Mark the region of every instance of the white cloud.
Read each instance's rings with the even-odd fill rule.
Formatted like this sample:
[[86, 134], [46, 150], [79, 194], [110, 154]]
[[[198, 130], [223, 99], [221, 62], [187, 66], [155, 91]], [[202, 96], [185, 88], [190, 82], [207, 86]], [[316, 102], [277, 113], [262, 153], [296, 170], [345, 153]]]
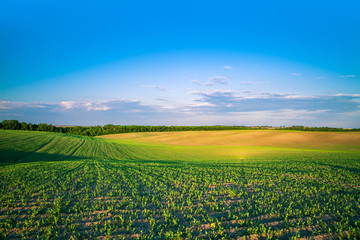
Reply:
[[67, 109], [69, 109], [73, 108], [76, 104], [76, 102], [74, 101], [63, 101], [59, 104], [62, 106]]
[[320, 76], [318, 77], [315, 78], [321, 80], [323, 79], [326, 79], [326, 77], [322, 76]]
[[293, 76], [302, 76], [302, 73], [292, 73]]
[[191, 82], [199, 85], [208, 86], [214, 86], [216, 84], [224, 84], [224, 85], [229, 83], [229, 81], [226, 76], [213, 76], [208, 79], [208, 82], [199, 82], [201, 81], [194, 79], [196, 80], [191, 80]]
[[345, 78], [354, 78], [358, 76], [354, 75], [341, 75], [338, 77]]
[[198, 95], [209, 95], [226, 94], [233, 94], [236, 92], [232, 90], [214, 90], [212, 91], [192, 91], [188, 92], [191, 94]]
[[5, 101], [0, 101], [0, 109], [13, 109], [25, 107], [32, 108], [45, 108], [47, 104], [43, 105], [45, 104], [35, 102], [29, 103], [23, 102]]
[[339, 96], [354, 97], [360, 97], [360, 94], [343, 94], [339, 93], [341, 94], [335, 94], [335, 96]]
[[0, 109], [11, 109], [15, 106], [13, 106], [14, 103], [10, 101], [0, 101]]
[[233, 68], [231, 66], [227, 65], [228, 66], [224, 66], [224, 69], [228, 70], [232, 70]]
[[209, 78], [209, 82], [211, 83], [226, 84], [229, 82], [226, 76], [212, 76], [214, 77]]
[[59, 105], [67, 110], [74, 109], [84, 109], [87, 111], [104, 111], [112, 109], [108, 106], [106, 105], [110, 102], [108, 101], [62, 101]]
[[117, 109], [119, 106], [134, 105], [139, 105], [140, 103], [139, 101], [133, 100], [101, 100], [99, 101], [62, 101], [57, 107], [61, 110], [76, 110], [97, 111], [105, 111], [113, 109]]
[[111, 108], [104, 106], [102, 107], [92, 107], [88, 108], [88, 111], [92, 110], [95, 111], [105, 111], [111, 109]]
[[215, 112], [219, 114], [227, 114], [231, 112], [241, 112], [264, 111], [270, 110], [273, 111], [281, 109], [287, 109], [313, 111], [323, 110], [325, 109], [337, 113], [352, 112], [359, 109], [360, 101], [356, 101], [359, 99], [360, 95], [356, 94], [339, 94], [335, 96], [318, 96], [314, 95], [306, 96], [295, 93], [284, 93], [262, 92], [258, 92], [249, 90], [239, 91], [233, 91], [229, 90], [225, 91], [216, 90], [211, 92], [199, 91], [192, 92], [190, 93], [201, 97], [195, 100], [198, 103], [209, 103], [203, 108], [197, 108], [198, 111], [209, 112]]
[[260, 92], [249, 90], [238, 91], [228, 90], [214, 90], [212, 91], [195, 91], [189, 92], [197, 97], [190, 104], [182, 105], [175, 104], [155, 105], [148, 105], [136, 100], [126, 100], [120, 99], [96, 101], [64, 101], [56, 103], [29, 103], [5, 101], [0, 101], [0, 120], [14, 118], [20, 121], [37, 123], [44, 122], [62, 125], [94, 125], [111, 123], [116, 124], [140, 124], [169, 125], [173, 124], [182, 125], [203, 125], [207, 124], [216, 125], [220, 124], [237, 125], [296, 125], [319, 126], [360, 127], [359, 118], [360, 94], [345, 94], [327, 95], [321, 96], [315, 95], [305, 96], [295, 93]]
[[204, 82], [204, 83], [199, 81], [199, 80], [194, 79], [196, 80], [191, 80], [191, 82], [199, 85], [210, 86], [214, 85], [210, 82]]
[[288, 99], [292, 99], [309, 98], [313, 98], [316, 96], [304, 96], [297, 93], [284, 93], [262, 92], [258, 92], [251, 90], [236, 91], [230, 90], [215, 90], [211, 91], [193, 91], [189, 93], [191, 94], [210, 97], [231, 97], [235, 99], [262, 99], [273, 98], [281, 99], [279, 98]]
[[205, 103], [201, 103], [189, 104], [188, 107], [206, 107], [204, 106], [212, 107], [216, 105], [210, 103], [204, 102]]

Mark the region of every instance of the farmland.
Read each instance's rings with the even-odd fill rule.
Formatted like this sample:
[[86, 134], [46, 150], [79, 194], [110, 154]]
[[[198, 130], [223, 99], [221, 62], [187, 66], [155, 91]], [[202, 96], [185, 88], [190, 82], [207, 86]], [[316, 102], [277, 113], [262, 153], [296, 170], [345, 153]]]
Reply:
[[0, 135], [0, 235], [6, 239], [66, 239], [70, 238], [111, 239], [261, 239], [283, 239], [298, 238], [313, 239], [360, 238], [360, 133], [326, 133], [285, 131], [244, 131], [149, 133], [136, 133], [106, 136], [99, 138], [54, 133], [1, 130]]

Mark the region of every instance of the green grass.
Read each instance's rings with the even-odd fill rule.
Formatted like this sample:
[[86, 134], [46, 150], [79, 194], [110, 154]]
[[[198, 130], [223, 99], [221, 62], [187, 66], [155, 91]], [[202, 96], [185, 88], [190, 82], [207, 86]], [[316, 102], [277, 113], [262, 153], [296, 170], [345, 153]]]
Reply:
[[110, 140], [40, 132], [0, 131], [0, 235], [6, 239], [67, 239], [71, 238], [110, 239], [187, 239], [204, 238], [222, 239], [250, 238], [279, 239], [302, 238], [355, 239], [360, 237], [360, 151], [317, 150], [256, 146], [182, 146], [153, 143], [141, 143], [129, 140]]

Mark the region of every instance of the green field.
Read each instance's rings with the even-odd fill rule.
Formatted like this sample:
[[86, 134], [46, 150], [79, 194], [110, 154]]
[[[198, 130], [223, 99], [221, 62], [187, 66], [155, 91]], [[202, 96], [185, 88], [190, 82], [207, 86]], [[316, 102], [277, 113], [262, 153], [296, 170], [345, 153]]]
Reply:
[[294, 238], [315, 239], [360, 239], [360, 133], [315, 133], [271, 131], [236, 131], [177, 133], [147, 133], [115, 135], [99, 138], [77, 136], [55, 133], [0, 130], [0, 238], [9, 239], [194, 239], [286, 239]]

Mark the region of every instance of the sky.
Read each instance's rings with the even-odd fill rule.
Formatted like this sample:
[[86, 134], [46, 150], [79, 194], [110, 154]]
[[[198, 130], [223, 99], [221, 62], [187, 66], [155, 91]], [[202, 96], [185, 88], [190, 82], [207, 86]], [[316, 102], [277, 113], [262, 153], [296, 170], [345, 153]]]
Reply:
[[0, 120], [11, 119], [35, 123], [50, 123], [58, 125], [103, 125], [107, 124], [136, 125], [209, 125], [288, 126], [297, 125], [360, 128], [360, 4], [359, 0], [329, 1], [264, 1], [257, 0], [217, 1], [189, 1], [185, 0], [159, 1], [17, 1], [0, 1]]

